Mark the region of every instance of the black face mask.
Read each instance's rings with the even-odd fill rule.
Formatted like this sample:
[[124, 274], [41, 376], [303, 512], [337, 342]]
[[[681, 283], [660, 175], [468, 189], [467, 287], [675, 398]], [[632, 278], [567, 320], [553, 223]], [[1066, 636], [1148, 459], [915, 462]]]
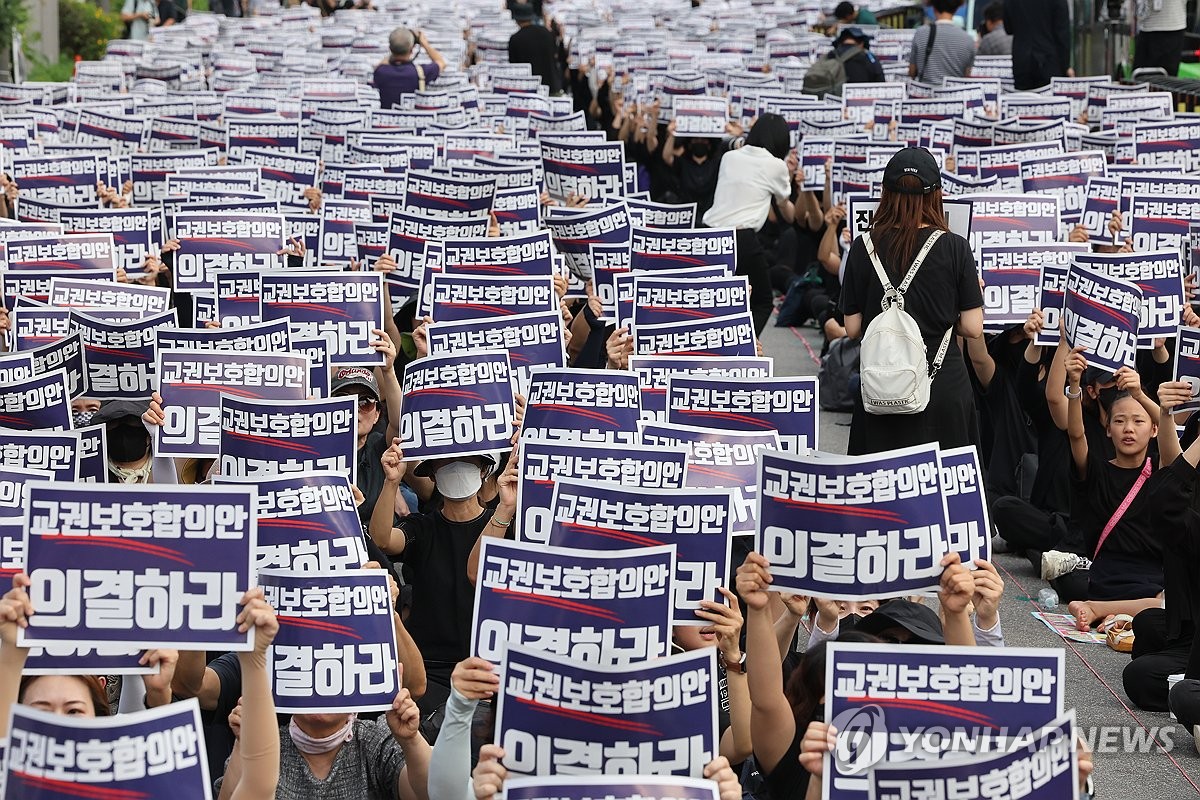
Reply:
[[858, 624], [866, 616], [851, 613], [839, 620], [838, 633], [839, 637], [848, 632], [856, 629]]
[[711, 152], [711, 146], [709, 142], [701, 140], [689, 142], [688, 149], [689, 154], [696, 158], [707, 157]]
[[107, 430], [107, 451], [109, 459], [115, 463], [128, 463], [138, 461], [147, 455], [149, 448], [149, 437], [144, 428], [137, 426], [123, 425], [110, 426]]

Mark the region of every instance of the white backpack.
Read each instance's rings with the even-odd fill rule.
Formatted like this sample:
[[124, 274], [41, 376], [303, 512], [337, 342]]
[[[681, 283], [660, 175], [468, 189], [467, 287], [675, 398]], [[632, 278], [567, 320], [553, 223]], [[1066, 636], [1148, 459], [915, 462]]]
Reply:
[[954, 328], [946, 332], [936, 356], [930, 366], [923, 337], [916, 322], [904, 309], [904, 295], [926, 257], [943, 232], [934, 230], [918, 253], [899, 288], [893, 287], [878, 257], [869, 232], [863, 235], [864, 245], [884, 289], [881, 314], [875, 317], [867, 327], [861, 346], [860, 376], [863, 405], [868, 413], [880, 415], [921, 413], [929, 403], [931, 382], [943, 363]]

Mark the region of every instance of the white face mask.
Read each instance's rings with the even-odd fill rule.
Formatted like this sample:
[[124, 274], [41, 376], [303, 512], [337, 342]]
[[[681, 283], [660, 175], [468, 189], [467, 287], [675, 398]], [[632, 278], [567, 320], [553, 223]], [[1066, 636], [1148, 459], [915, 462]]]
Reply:
[[479, 492], [482, 486], [482, 474], [479, 466], [473, 463], [465, 461], [455, 461], [438, 468], [434, 475], [435, 485], [444, 498], [452, 500], [462, 500], [475, 495]]

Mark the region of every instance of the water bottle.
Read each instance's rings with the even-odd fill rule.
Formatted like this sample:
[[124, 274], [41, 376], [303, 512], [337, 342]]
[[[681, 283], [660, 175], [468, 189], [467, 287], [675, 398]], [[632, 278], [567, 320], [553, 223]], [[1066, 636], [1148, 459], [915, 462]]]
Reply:
[[1053, 589], [1048, 587], [1040, 590], [1038, 594], [1037, 603], [1044, 611], [1052, 611], [1056, 609], [1059, 603], [1059, 598], [1057, 592]]

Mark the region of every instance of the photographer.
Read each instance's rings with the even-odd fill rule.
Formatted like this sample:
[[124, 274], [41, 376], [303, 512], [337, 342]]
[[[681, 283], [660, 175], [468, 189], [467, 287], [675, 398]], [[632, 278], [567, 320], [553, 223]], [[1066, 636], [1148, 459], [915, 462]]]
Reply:
[[[376, 67], [372, 83], [379, 90], [381, 108], [387, 109], [398, 105], [402, 95], [417, 91], [422, 91], [431, 83], [436, 80], [446, 65], [445, 59], [428, 41], [423, 32], [410, 30], [406, 28], [396, 28], [389, 36], [390, 58]], [[431, 63], [417, 63], [414, 59], [414, 50], [418, 45], [426, 51]]]

